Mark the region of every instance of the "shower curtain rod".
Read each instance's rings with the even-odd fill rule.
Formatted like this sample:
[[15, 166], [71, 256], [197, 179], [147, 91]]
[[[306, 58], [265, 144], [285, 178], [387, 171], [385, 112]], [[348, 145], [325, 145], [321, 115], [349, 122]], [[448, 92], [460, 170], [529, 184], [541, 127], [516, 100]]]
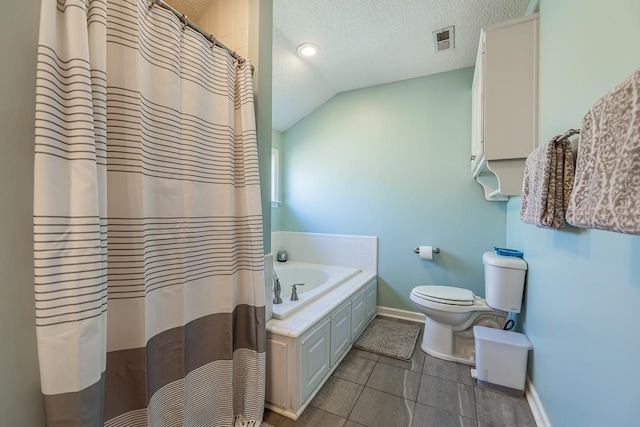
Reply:
[[[149, 0], [149, 8], [157, 5], [171, 12], [180, 19], [184, 26], [187, 26], [199, 33], [215, 46], [222, 48], [228, 52], [231, 56], [241, 64], [245, 62], [245, 59], [219, 41], [212, 35], [206, 32], [191, 21], [184, 15], [162, 0]], [[252, 64], [251, 67], [252, 72], [254, 71], [254, 67]]]

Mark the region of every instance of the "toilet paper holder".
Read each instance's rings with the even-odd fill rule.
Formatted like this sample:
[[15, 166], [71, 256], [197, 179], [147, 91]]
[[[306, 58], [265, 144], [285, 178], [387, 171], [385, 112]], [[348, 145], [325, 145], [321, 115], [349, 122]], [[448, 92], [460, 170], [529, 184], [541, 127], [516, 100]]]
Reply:
[[[439, 254], [440, 252], [440, 248], [436, 247], [433, 247], [432, 252], [435, 254]], [[415, 247], [413, 250], [414, 253], [418, 254], [420, 251], [419, 247]]]

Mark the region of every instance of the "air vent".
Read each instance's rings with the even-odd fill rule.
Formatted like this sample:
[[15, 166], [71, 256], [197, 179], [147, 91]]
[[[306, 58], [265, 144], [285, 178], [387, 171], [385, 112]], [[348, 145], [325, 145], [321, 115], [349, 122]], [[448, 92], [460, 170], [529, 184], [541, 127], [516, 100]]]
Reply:
[[449, 50], [454, 48], [454, 26], [453, 26], [442, 29], [433, 32], [434, 48], [436, 53], [442, 51]]

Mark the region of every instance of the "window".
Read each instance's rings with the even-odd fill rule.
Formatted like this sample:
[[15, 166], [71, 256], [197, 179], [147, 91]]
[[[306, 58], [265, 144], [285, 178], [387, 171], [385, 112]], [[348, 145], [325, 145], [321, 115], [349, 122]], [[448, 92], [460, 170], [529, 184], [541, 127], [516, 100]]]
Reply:
[[271, 161], [271, 207], [276, 208], [280, 207], [281, 203], [280, 199], [279, 182], [279, 150], [275, 148], [272, 148]]

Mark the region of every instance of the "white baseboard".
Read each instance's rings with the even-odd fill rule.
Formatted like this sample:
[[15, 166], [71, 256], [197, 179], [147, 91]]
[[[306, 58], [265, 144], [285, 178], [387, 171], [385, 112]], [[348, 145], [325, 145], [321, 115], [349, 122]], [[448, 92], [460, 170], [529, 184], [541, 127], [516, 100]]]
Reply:
[[425, 315], [419, 312], [415, 312], [387, 307], [381, 306], [377, 306], [377, 314], [380, 315], [400, 319], [407, 320], [415, 322], [425, 323]]
[[553, 427], [543, 407], [538, 394], [530, 378], [527, 376], [526, 386], [525, 391], [526, 398], [528, 402], [535, 420], [537, 427]]

